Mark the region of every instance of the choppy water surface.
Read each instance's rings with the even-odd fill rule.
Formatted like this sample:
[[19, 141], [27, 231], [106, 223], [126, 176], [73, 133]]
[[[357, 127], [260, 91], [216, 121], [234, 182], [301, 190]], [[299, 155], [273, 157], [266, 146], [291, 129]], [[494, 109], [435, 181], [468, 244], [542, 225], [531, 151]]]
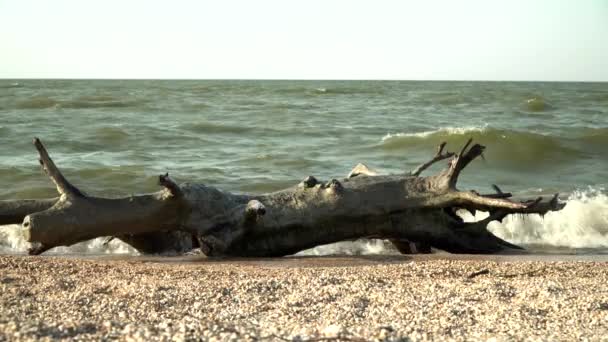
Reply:
[[[54, 188], [39, 169], [31, 140], [35, 135], [41, 138], [66, 176], [88, 193], [110, 196], [156, 191], [156, 175], [169, 171], [176, 180], [209, 183], [230, 191], [267, 192], [291, 185], [310, 174], [322, 179], [344, 175], [359, 161], [385, 172], [398, 172], [411, 169], [431, 156], [437, 144], [444, 140], [455, 151], [470, 137], [488, 147], [484, 160], [475, 161], [463, 174], [459, 186], [487, 192], [494, 183], [509, 191], [533, 195], [560, 192], [570, 195], [568, 206], [561, 212], [540, 217], [515, 217], [491, 228], [512, 242], [538, 246], [562, 246], [602, 252], [608, 250], [608, 201], [605, 189], [608, 175], [608, 84], [562, 83], [324, 81], [124, 81], [0, 80], [0, 199], [54, 196]], [[17, 251], [23, 246], [11, 229], [1, 228], [0, 233], [0, 250]]]

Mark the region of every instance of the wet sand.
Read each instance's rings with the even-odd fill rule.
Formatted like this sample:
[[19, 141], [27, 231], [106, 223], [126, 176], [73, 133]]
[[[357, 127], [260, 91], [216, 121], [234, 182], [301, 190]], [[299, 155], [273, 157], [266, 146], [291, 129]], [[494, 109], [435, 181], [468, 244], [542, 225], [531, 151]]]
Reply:
[[386, 340], [523, 340], [569, 341], [585, 339], [608, 340], [608, 256], [466, 256], [436, 255], [432, 256], [320, 257], [266, 259], [207, 259], [199, 257], [52, 257], [0, 256], [0, 340], [89, 340], [109, 339], [132, 340], [266, 340], [270, 341], [341, 340], [359, 341]]

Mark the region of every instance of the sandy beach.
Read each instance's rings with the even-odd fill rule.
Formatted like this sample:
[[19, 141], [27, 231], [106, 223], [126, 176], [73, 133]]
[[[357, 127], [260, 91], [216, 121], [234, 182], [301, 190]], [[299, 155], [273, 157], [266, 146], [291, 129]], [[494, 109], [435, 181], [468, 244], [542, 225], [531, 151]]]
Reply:
[[608, 264], [605, 260], [587, 261], [576, 258], [554, 261], [550, 258], [470, 257], [336, 257], [230, 260], [190, 257], [186, 258], [104, 257], [93, 258], [0, 256], [0, 340], [135, 340], [308, 341], [503, 340], [608, 340]]

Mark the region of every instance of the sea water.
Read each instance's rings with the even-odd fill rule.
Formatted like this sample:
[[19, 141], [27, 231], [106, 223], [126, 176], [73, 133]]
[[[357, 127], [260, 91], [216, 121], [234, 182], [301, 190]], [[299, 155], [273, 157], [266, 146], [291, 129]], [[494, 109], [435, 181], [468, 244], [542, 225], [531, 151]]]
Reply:
[[[52, 184], [40, 169], [31, 138], [40, 137], [67, 178], [87, 193], [102, 196], [118, 196], [157, 191], [157, 175], [167, 172], [177, 181], [200, 182], [234, 192], [263, 193], [291, 186], [310, 174], [322, 180], [344, 176], [360, 161], [383, 173], [404, 172], [429, 159], [440, 142], [447, 141], [448, 150], [458, 151], [469, 137], [487, 146], [484, 156], [467, 167], [459, 181], [459, 188], [490, 192], [492, 183], [517, 195], [535, 197], [559, 192], [567, 203], [565, 209], [543, 216], [511, 216], [502, 223], [494, 222], [488, 228], [509, 241], [540, 250], [560, 248], [588, 253], [607, 253], [608, 246], [608, 83], [349, 81], [286, 81], [54, 80], [0, 80], [0, 199], [39, 198], [57, 195]], [[99, 239], [73, 247], [56, 249], [57, 253], [134, 253], [132, 249], [118, 242], [103, 246]], [[306, 253], [386, 253], [382, 243], [365, 241], [315, 249]], [[16, 225], [0, 227], [0, 253], [22, 253], [27, 246]], [[469, 220], [481, 219], [485, 213], [462, 213]], [[437, 172], [446, 163], [440, 163], [425, 173]]]

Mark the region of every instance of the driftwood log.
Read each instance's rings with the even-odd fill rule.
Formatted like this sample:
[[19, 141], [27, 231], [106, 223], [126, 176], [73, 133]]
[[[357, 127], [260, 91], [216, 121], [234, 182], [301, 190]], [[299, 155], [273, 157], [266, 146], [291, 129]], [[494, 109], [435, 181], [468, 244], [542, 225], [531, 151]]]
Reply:
[[[516, 201], [495, 186], [496, 193], [483, 195], [473, 191], [460, 191], [455, 187], [461, 171], [484, 152], [485, 147], [468, 141], [459, 154], [444, 152], [445, 143], [440, 145], [434, 157], [411, 172], [393, 175], [378, 175], [360, 163], [345, 179], [320, 182], [311, 175], [295, 186], [279, 191], [260, 195], [234, 194], [201, 184], [177, 184], [166, 175], [159, 176], [159, 183], [163, 188], [159, 192], [122, 198], [100, 198], [86, 195], [67, 180], [53, 162], [40, 140], [35, 139], [34, 144], [39, 153], [41, 165], [56, 186], [59, 197], [50, 199], [0, 201], [0, 224], [21, 223], [24, 236], [32, 245], [29, 254], [39, 254], [57, 246], [66, 246], [94, 238], [107, 236], [120, 239], [144, 253], [162, 252], [168, 249], [200, 248], [208, 256], [283, 256], [324, 244], [361, 238], [389, 239], [404, 254], [416, 250], [426, 252], [433, 248], [455, 253], [494, 253], [521, 248], [494, 236], [486, 227], [492, 220], [500, 221], [510, 214], [543, 214], [563, 207], [556, 195], [549, 200]], [[490, 212], [490, 216], [477, 222], [465, 222], [455, 213], [461, 209], [473, 212], [478, 210]], [[447, 168], [435, 175], [422, 178], [421, 173], [431, 165], [445, 159], [450, 159]]]

